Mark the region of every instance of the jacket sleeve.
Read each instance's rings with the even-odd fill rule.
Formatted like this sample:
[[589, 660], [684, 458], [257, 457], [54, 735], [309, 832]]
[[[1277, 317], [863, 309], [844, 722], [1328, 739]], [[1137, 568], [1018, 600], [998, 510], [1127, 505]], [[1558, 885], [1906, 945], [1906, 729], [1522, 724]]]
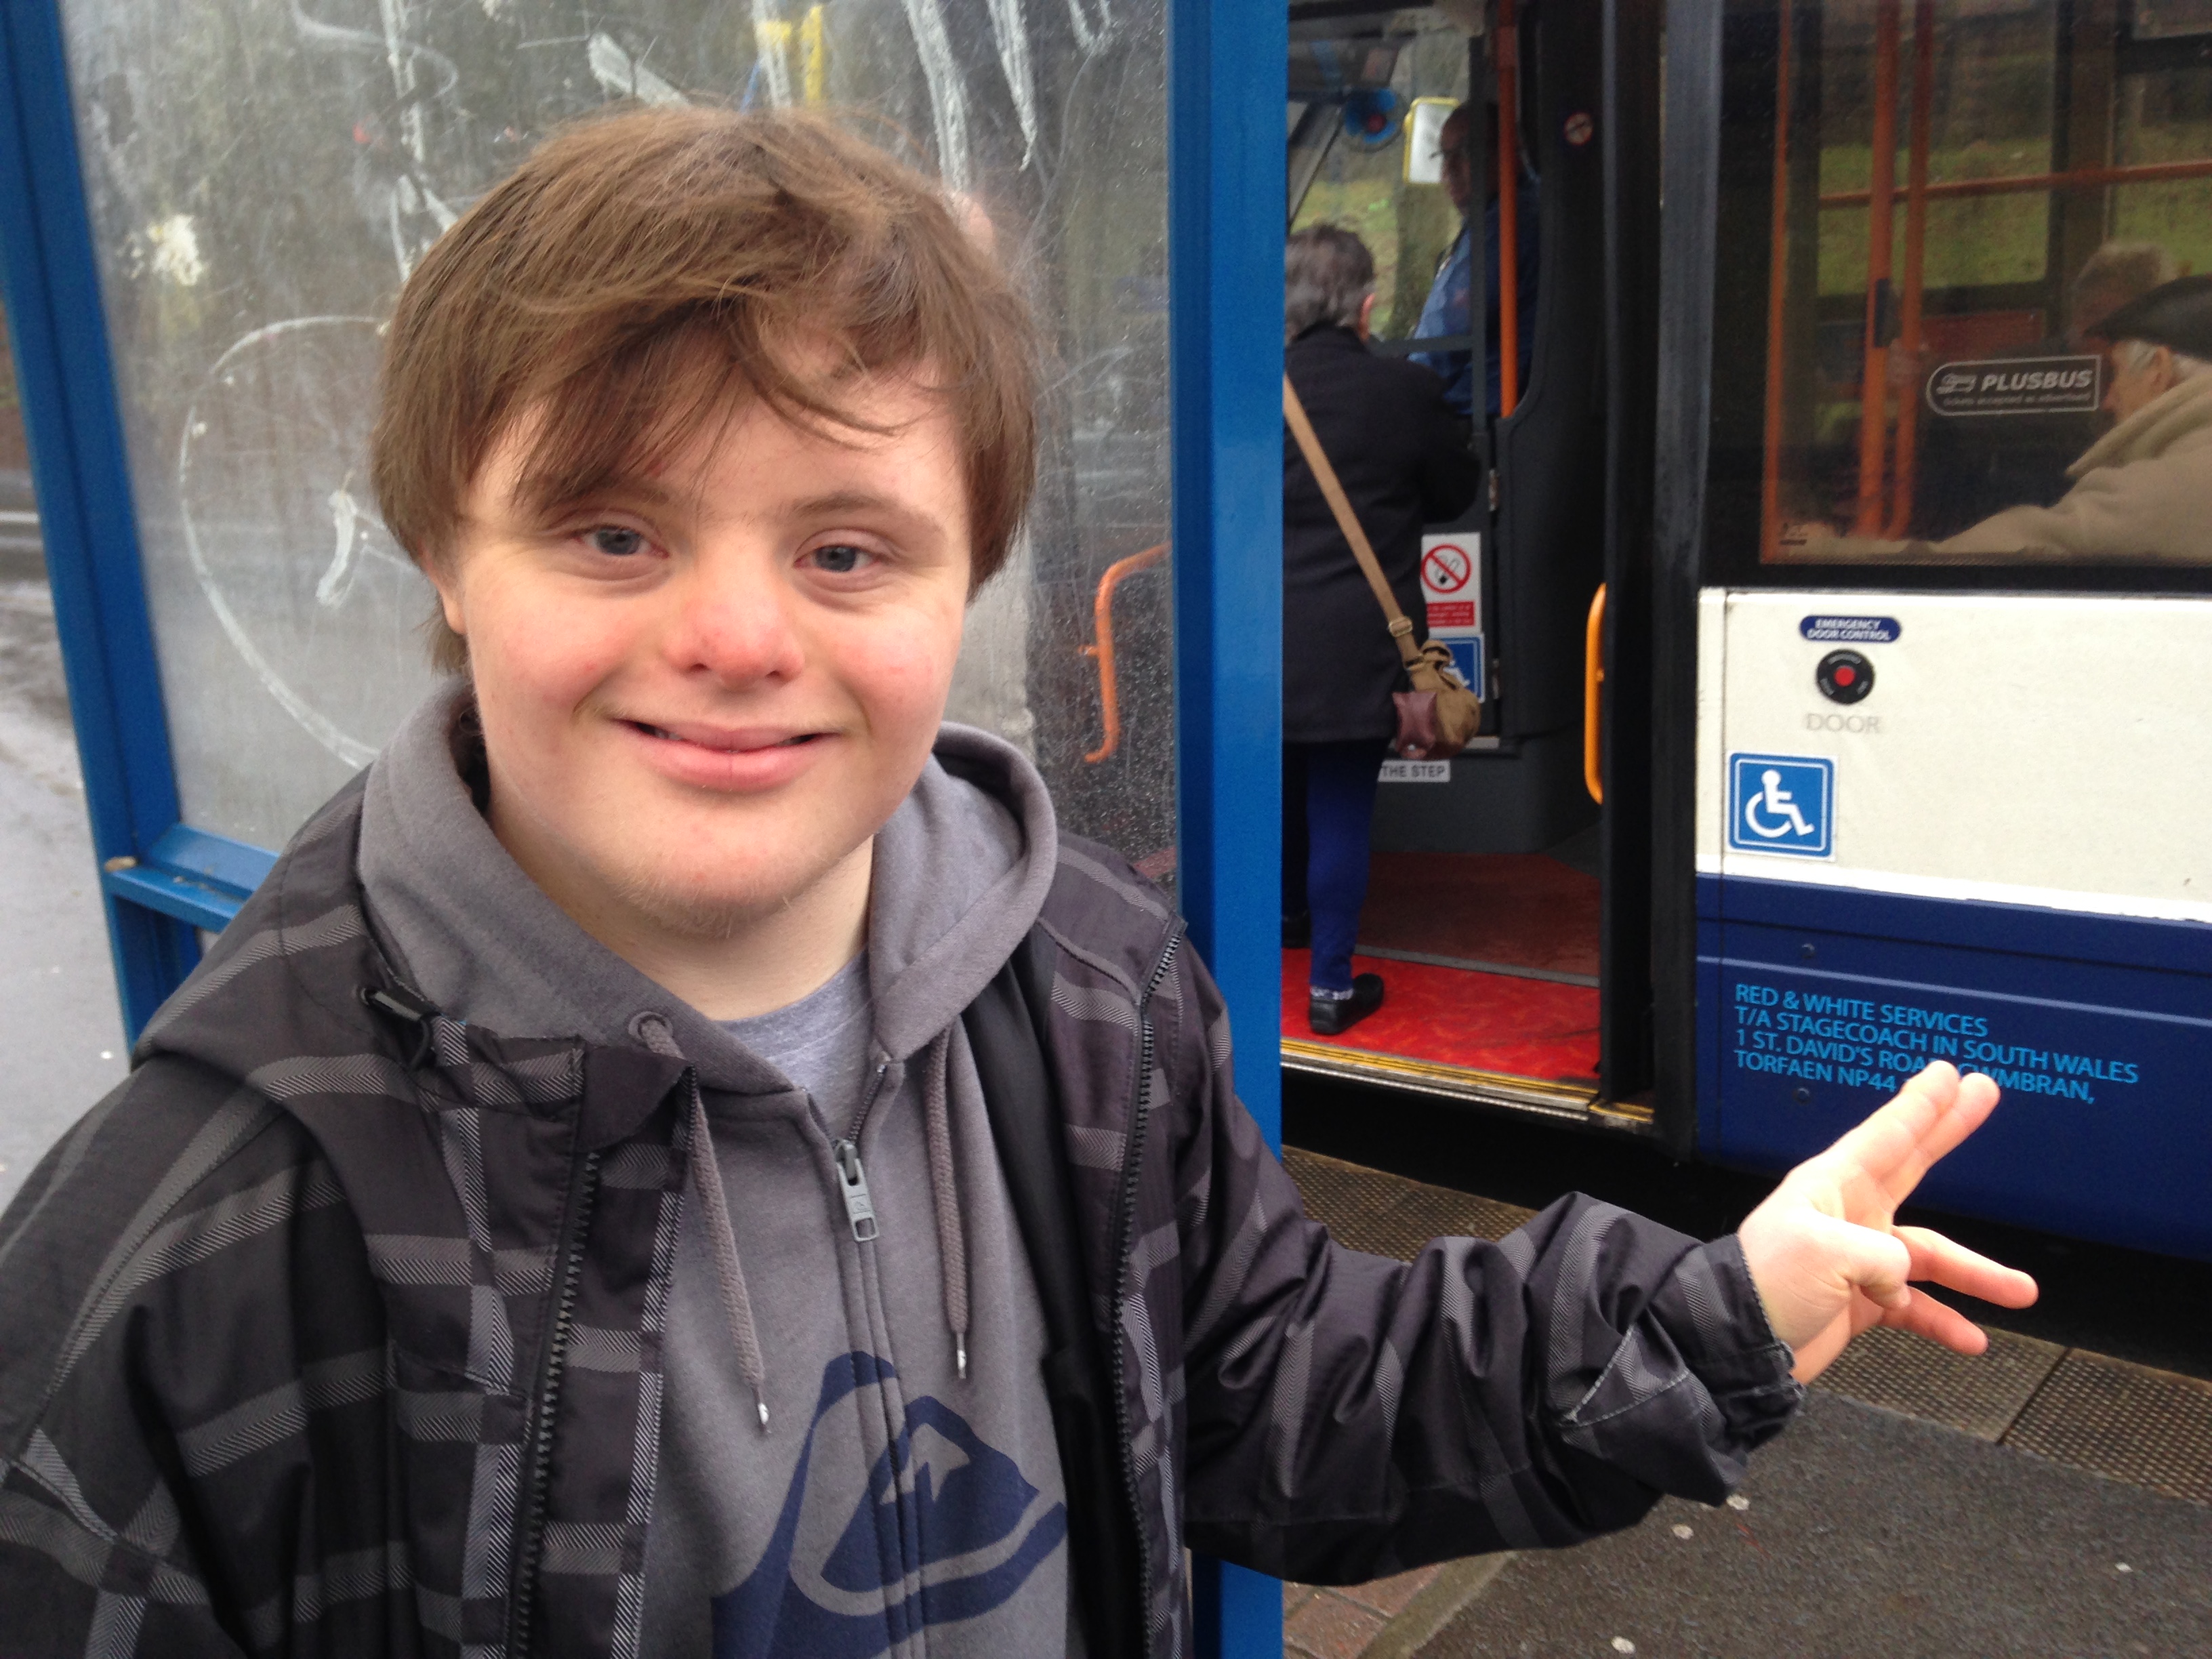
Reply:
[[[163, 1249], [179, 1240], [143, 1222], [163, 1159], [190, 1126], [145, 1109], [143, 1073], [126, 1082], [61, 1139], [28, 1177], [0, 1224], [0, 1623], [10, 1656], [176, 1655], [186, 1659], [244, 1652], [212, 1610], [210, 1592], [193, 1549], [174, 1442], [161, 1430], [161, 1401], [149, 1397], [135, 1360], [148, 1336], [146, 1302], [132, 1291], [157, 1274]], [[131, 1145], [131, 1130], [152, 1146]]]
[[1787, 1347], [1771, 1334], [1733, 1237], [1705, 1244], [1580, 1194], [1564, 1199], [1502, 1242], [1440, 1238], [1407, 1265], [1343, 1249], [1304, 1212], [1297, 1190], [1231, 1090], [1224, 1007], [1201, 966], [1192, 969], [1207, 1054], [1182, 1056], [1178, 1152], [1184, 1231], [1188, 1536], [1191, 1546], [1274, 1575], [1315, 1583], [1354, 1583], [1431, 1561], [1498, 1549], [1565, 1545], [1635, 1522], [1664, 1492], [1717, 1503], [1743, 1477], [1748, 1452], [1782, 1429], [1802, 1398]]
[[1954, 555], [2008, 555], [2019, 557], [2075, 559], [2161, 557], [2181, 562], [2212, 558], [2212, 483], [2206, 481], [2212, 457], [2194, 447], [2186, 452], [2094, 469], [2052, 507], [2020, 506], [2006, 509], [1936, 545], [1940, 552]]
[[[384, 1586], [405, 1565], [386, 1548], [380, 1437], [360, 1427], [380, 1420], [387, 1364], [381, 1318], [349, 1211], [304, 1136], [252, 1091], [160, 1061], [143, 1067], [52, 1150], [0, 1224], [0, 1650], [22, 1659], [213, 1659], [328, 1644], [385, 1651], [379, 1623], [398, 1623], [408, 1647], [415, 1636], [412, 1597]], [[367, 1495], [357, 1504], [335, 1498], [324, 1468], [341, 1462]]]

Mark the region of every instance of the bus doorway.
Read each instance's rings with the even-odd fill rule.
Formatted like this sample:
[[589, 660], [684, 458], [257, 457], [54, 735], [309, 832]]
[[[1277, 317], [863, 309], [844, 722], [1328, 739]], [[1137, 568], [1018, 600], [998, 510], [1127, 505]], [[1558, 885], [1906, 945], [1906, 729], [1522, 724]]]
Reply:
[[[1637, 268], [1656, 240], [1657, 28], [1589, 0], [1489, 0], [1418, 11], [1323, 1], [1291, 6], [1288, 226], [1341, 225], [1366, 241], [1377, 266], [1370, 350], [1422, 361], [1459, 394], [1484, 482], [1465, 515], [1425, 529], [1421, 573], [1428, 635], [1444, 642], [1486, 703], [1480, 736], [1453, 759], [1384, 759], [1355, 969], [1385, 980], [1382, 1007], [1337, 1036], [1317, 1036], [1307, 1021], [1309, 955], [1287, 934], [1283, 958], [1283, 1060], [1291, 1070], [1577, 1118], [1649, 1125], [1650, 973], [1648, 700], [1626, 690], [1647, 673], [1649, 626], [1642, 563], [1649, 541], [1653, 266]], [[1442, 140], [1451, 111], [1450, 137], [1478, 187], [1448, 190]], [[1456, 259], [1469, 297], [1455, 313], [1434, 297]], [[1344, 622], [1382, 628], [1379, 614]]]

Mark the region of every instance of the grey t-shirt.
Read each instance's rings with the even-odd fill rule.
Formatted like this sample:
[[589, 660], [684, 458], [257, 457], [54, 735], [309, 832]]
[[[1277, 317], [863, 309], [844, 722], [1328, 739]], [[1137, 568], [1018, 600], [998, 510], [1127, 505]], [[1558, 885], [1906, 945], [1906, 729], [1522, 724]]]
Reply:
[[775, 1066], [811, 1097], [832, 1133], [842, 1134], [859, 1109], [867, 1077], [872, 1026], [867, 955], [864, 951], [820, 988], [795, 1004], [751, 1018], [720, 1022], [740, 1043]]

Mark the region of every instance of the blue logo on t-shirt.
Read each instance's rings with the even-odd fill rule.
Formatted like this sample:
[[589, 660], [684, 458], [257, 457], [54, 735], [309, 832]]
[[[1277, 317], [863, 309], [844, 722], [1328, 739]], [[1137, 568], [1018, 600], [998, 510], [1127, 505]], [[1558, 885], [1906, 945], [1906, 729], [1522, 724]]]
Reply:
[[774, 1534], [750, 1577], [713, 1601], [714, 1659], [867, 1659], [907, 1640], [922, 1626], [976, 1617], [1006, 1602], [1066, 1539], [1066, 1505], [1046, 1502], [1010, 1457], [985, 1443], [959, 1414], [929, 1395], [906, 1402], [903, 1431], [869, 1472], [866, 1492], [857, 1498], [810, 1480], [825, 1418], [850, 1395], [896, 1377], [893, 1367], [858, 1351], [831, 1361]]

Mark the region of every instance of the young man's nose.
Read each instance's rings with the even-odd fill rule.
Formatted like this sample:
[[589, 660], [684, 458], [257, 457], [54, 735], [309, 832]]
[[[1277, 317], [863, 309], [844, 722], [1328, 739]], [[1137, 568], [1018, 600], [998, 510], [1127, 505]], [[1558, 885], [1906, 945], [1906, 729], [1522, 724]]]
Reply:
[[673, 665], [684, 673], [705, 673], [732, 686], [795, 677], [804, 666], [806, 653], [795, 611], [803, 602], [774, 558], [756, 554], [712, 554], [696, 560], [683, 581], [672, 585], [664, 645]]

